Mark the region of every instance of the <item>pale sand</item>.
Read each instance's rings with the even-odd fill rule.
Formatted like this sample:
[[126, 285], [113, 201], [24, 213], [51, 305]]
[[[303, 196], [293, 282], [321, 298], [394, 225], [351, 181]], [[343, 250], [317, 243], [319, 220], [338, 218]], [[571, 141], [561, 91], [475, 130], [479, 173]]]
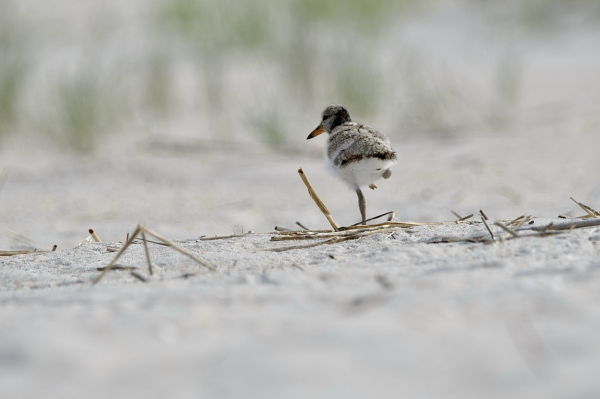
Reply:
[[[352, 241], [278, 253], [260, 251], [267, 248], [308, 242], [269, 242], [274, 224], [294, 229], [296, 219], [313, 228], [328, 228], [328, 223], [311, 200], [295, 171], [301, 166], [340, 226], [359, 221], [355, 195], [325, 173], [320, 158], [237, 152], [233, 157], [220, 152], [185, 155], [129, 149], [89, 160], [62, 159], [3, 156], [3, 166], [11, 166], [11, 174], [0, 196], [1, 227], [33, 239], [41, 250], [59, 244], [57, 252], [0, 258], [0, 398], [190, 397], [217, 398], [361, 398], [384, 397], [441, 398], [530, 398], [595, 397], [600, 393], [600, 347], [597, 340], [600, 329], [600, 227], [591, 227], [552, 237], [520, 239], [492, 245], [469, 243], [427, 244], [433, 237], [448, 235], [465, 236], [486, 231], [482, 225], [418, 227], [400, 231], [393, 236], [375, 235]], [[368, 194], [369, 216], [397, 208], [399, 220], [452, 220], [451, 208], [464, 216], [482, 209], [493, 219], [513, 218], [523, 214], [554, 218], [560, 213], [584, 214], [568, 196], [600, 209], [600, 135], [594, 133], [568, 136], [545, 134], [459, 141], [396, 143], [401, 158], [392, 177]], [[140, 282], [125, 271], [112, 271], [96, 286], [90, 285], [98, 267], [105, 266], [115, 254], [107, 251], [141, 220], [219, 268], [219, 274], [211, 273], [171, 249], [150, 244], [156, 273], [148, 284]], [[147, 275], [142, 245], [134, 245], [118, 263], [140, 267], [139, 273]], [[246, 237], [214, 241], [198, 241], [197, 236], [239, 232], [256, 231]], [[77, 244], [85, 237], [92, 227], [106, 243]], [[3, 236], [2, 249], [14, 248], [17, 243]]]

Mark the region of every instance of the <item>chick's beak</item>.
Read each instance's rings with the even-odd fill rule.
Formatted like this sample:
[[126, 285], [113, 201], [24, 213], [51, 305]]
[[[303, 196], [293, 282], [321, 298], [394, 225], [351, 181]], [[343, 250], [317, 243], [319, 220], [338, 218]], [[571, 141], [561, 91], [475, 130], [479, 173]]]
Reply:
[[306, 140], [311, 139], [319, 135], [324, 132], [323, 127], [321, 123], [317, 128], [313, 130], [307, 138], [308, 139]]

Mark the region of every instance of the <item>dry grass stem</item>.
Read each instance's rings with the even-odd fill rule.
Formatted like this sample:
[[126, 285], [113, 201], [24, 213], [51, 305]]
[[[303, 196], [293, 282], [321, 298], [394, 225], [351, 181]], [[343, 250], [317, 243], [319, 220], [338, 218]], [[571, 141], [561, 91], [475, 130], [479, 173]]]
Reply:
[[[334, 232], [333, 230], [329, 229], [325, 229], [323, 230], [296, 230], [282, 231], [278, 231], [276, 232], [280, 234], [278, 235], [307, 235], [321, 233], [330, 233]], [[342, 228], [341, 231], [343, 231]]]
[[216, 268], [211, 265], [207, 262], [199, 258], [189, 251], [179, 246], [152, 230], [142, 225], [138, 225], [132, 234], [128, 236], [128, 240], [119, 250], [111, 261], [94, 280], [93, 285], [99, 282], [106, 272], [114, 268], [114, 266], [117, 260], [122, 254], [133, 242], [137, 236], [137, 235], [141, 233], [143, 238], [142, 241], [144, 242], [146, 253], [150, 274], [152, 274], [150, 261], [146, 243], [145, 234], [151, 235], [152, 236], [173, 249], [187, 256], [196, 262], [212, 271], [217, 272]]
[[344, 237], [335, 237], [328, 240], [318, 242], [309, 244], [292, 246], [284, 247], [272, 248], [262, 249], [262, 251], [278, 252], [282, 252], [297, 249], [304, 249], [326, 244], [332, 244], [344, 241], [361, 238], [357, 235], [351, 235]]
[[457, 219], [458, 220], [462, 219], [462, 216], [456, 212], [452, 210], [451, 211], [451, 212]]
[[82, 245], [84, 243], [90, 242], [94, 239], [93, 238], [91, 235], [87, 237], [78, 244], [78, 246]]
[[396, 213], [396, 211], [391, 211], [384, 213], [374, 217], [367, 219], [367, 220], [356, 223], [348, 227], [352, 227], [360, 225], [363, 223], [378, 219], [384, 216], [389, 215]]
[[338, 237], [342, 237], [357, 234], [355, 233], [369, 230], [364, 230], [342, 231], [338, 232], [326, 233], [304, 234], [305, 235], [300, 234], [294, 235], [279, 235], [271, 237], [271, 241], [277, 241], [300, 240], [308, 240], [317, 239]]
[[142, 230], [141, 234], [143, 242], [144, 250], [147, 262], [149, 274], [152, 276], [153, 274], [152, 266], [150, 256], [148, 247], [146, 239], [144, 230]]
[[246, 233], [242, 234], [238, 234], [221, 236], [207, 237], [203, 237], [198, 240], [202, 241], [218, 240], [223, 239], [234, 238], [243, 237], [254, 233]]
[[357, 225], [345, 227], [341, 227], [338, 231], [326, 230], [313, 230], [291, 231], [278, 231], [279, 234], [270, 238], [273, 241], [298, 240], [343, 237], [368, 232], [372, 234], [381, 232], [385, 232], [391, 229], [400, 228], [407, 228], [419, 226], [442, 225], [457, 224], [461, 223], [470, 224], [476, 223], [473, 221], [452, 221], [450, 222], [385, 222], [367, 226], [361, 225]]
[[[128, 266], [124, 265], [114, 264], [111, 269], [114, 270], [134, 270], [138, 269], [138, 267], [132, 266]], [[106, 269], [106, 267], [99, 267], [95, 269], [98, 271], [102, 271]]]
[[90, 235], [95, 242], [102, 242], [99, 236], [95, 233], [93, 229], [89, 229], [88, 231]]
[[484, 213], [482, 209], [481, 210], [480, 208], [479, 213], [485, 220], [489, 220], [489, 219], [485, 213]]
[[561, 214], [558, 215], [558, 218], [565, 219], [585, 219], [594, 218], [597, 216], [592, 216], [592, 215], [588, 213], [589, 214], [578, 216], [573, 216]]
[[294, 222], [301, 228], [305, 230], [310, 230], [310, 229], [300, 222], [298, 221]]
[[[485, 236], [479, 235], [464, 237], [454, 237], [448, 236], [436, 237], [428, 242], [432, 244], [437, 243], [460, 242], [469, 242], [474, 243], [493, 244], [499, 242], [485, 237], [490, 237], [487, 233]], [[549, 231], [547, 232], [537, 232], [530, 234], [522, 234], [513, 236], [511, 235], [507, 235], [506, 241], [514, 239], [527, 238], [544, 237], [562, 234], [566, 233], [563, 231]]]
[[144, 226], [138, 226], [141, 230], [168, 245], [172, 248], [181, 253], [187, 256], [201, 265], [205, 267], [214, 272], [218, 272], [216, 268], [206, 261], [199, 258], [195, 255], [189, 251], [179, 246], [157, 233], [149, 229]]
[[57, 248], [57, 245], [54, 245], [51, 250], [47, 251], [39, 251], [35, 248], [31, 250], [0, 250], [0, 256], [11, 256], [18, 255], [33, 254], [44, 253], [55, 252]]
[[510, 226], [516, 223], [522, 219], [525, 218], [525, 215], [522, 215], [506, 223], [506, 226]]
[[596, 219], [591, 219], [572, 221], [566, 221], [562, 223], [554, 223], [551, 227], [543, 226], [531, 226], [521, 227], [520, 231], [528, 230], [541, 231], [544, 229], [548, 231], [568, 230], [572, 228], [582, 228], [587, 227], [600, 226], [600, 218], [594, 218]]
[[453, 221], [451, 222], [385, 222], [366, 226], [362, 225], [356, 225], [345, 227], [338, 229], [341, 231], [345, 231], [349, 230], [370, 228], [385, 227], [393, 227], [406, 228], [420, 226], [431, 225], [454, 224], [458, 222]]
[[591, 217], [600, 217], [600, 212], [597, 211], [588, 206], [577, 201], [572, 197], [569, 198], [574, 202], [586, 212]]
[[145, 277], [138, 273], [131, 270], [130, 275], [141, 281], [145, 283], [146, 282], [148, 281]]
[[[551, 222], [543, 226], [533, 226], [519, 227], [515, 229], [511, 229], [502, 223], [498, 221], [494, 223], [508, 233], [506, 240], [522, 238], [543, 237], [553, 236], [570, 232], [578, 228], [600, 226], [600, 217], [593, 219], [573, 221], [571, 220], [560, 223]], [[465, 237], [436, 237], [428, 243], [466, 242], [490, 244], [496, 242], [494, 239], [486, 239], [486, 235], [476, 235]], [[517, 231], [521, 232], [528, 231], [533, 231], [536, 233], [524, 234], [517, 234]], [[530, 220], [534, 218], [529, 217], [526, 219]]]
[[33, 240], [18, 233], [10, 230], [5, 230], [4, 235], [12, 239], [20, 242], [32, 247], [36, 247], [34, 240]]
[[121, 255], [131, 244], [133, 240], [140, 232], [142, 226], [138, 225], [134, 231], [134, 232], [129, 238], [123, 246], [118, 251], [115, 256], [99, 275], [94, 279], [93, 284], [97, 284], [108, 271], [112, 269], [117, 260]]
[[[305, 239], [326, 238], [330, 238], [327, 240], [312, 244], [275, 248], [264, 249], [264, 251], [279, 252], [295, 249], [300, 249], [313, 247], [318, 245], [327, 244], [331, 244], [348, 240], [351, 240], [374, 234], [387, 234], [393, 231], [392, 229], [378, 229], [376, 230], [365, 231], [359, 232], [355, 231], [346, 235], [331, 236], [309, 237], [305, 238], [301, 237], [293, 238], [286, 237], [287, 240], [294, 239], [298, 239], [300, 240]], [[272, 237], [271, 241], [281, 241], [276, 237]]]
[[502, 229], [512, 236], [515, 237], [517, 237], [518, 236], [516, 232], [507, 227], [502, 223], [499, 221], [494, 222], [494, 224]]
[[487, 222], [486, 218], [483, 216], [481, 216], [481, 219], [489, 233], [491, 237], [492, 241], [495, 241], [495, 237], [494, 234], [491, 229]]
[[[535, 225], [528, 225], [523, 227], [526, 223], [533, 224], [534, 217], [530, 216], [522, 215], [510, 221], [505, 224], [500, 221], [493, 223], [509, 234], [505, 237], [499, 236], [499, 238], [508, 240], [520, 238], [537, 237], [546, 237], [570, 232], [578, 228], [600, 226], [600, 216], [596, 210], [571, 198], [577, 204], [589, 214], [576, 218], [565, 215], [559, 215], [559, 219], [569, 219], [563, 222], [551, 222], [543, 226]], [[486, 239], [486, 235], [477, 235], [465, 237], [436, 237], [428, 242], [433, 243], [456, 242], [472, 242], [488, 244], [496, 242], [495, 237], [488, 224], [486, 216], [484, 212], [480, 210], [481, 217], [492, 239]], [[536, 231], [532, 234], [518, 234], [516, 233], [524, 231]], [[516, 225], [512, 228], [509, 228], [512, 224]], [[574, 220], [576, 219], [585, 219], [583, 220]]]
[[461, 215], [456, 212], [452, 210], [451, 209], [451, 213], [458, 219], [455, 221], [464, 221], [468, 219], [469, 219], [475, 215], [471, 214], [467, 216], [462, 217]]
[[[170, 246], [161, 242], [155, 241], [154, 241], [146, 239], [146, 242], [162, 246]], [[141, 238], [136, 238], [133, 243], [134, 244], [141, 244], [143, 240], [139, 239]]]
[[348, 231], [342, 231], [327, 233], [302, 234], [290, 235], [279, 235], [271, 237], [271, 241], [305, 240], [312, 239], [326, 238], [345, 237], [357, 235], [361, 236], [379, 233], [386, 233], [392, 230], [390, 227], [379, 227], [377, 228], [370, 228], [356, 229]]
[[538, 230], [542, 233], [546, 232], [547, 231], [554, 225], [553, 222], [550, 222], [549, 224], [545, 226], [542, 229]]
[[332, 217], [327, 208], [318, 196], [317, 194], [308, 180], [303, 171], [302, 168], [298, 168], [298, 173], [308, 190], [309, 194], [324, 215], [327, 219], [334, 230], [338, 230], [339, 228], [338, 224], [334, 221]]
[[[532, 220], [533, 218], [530, 216], [526, 216], [528, 217], [525, 217], [516, 222], [515, 226], [512, 229], [512, 231], [516, 233], [517, 230], [522, 227], [522, 225]], [[506, 225], [507, 227], [509, 226], [507, 225]]]
[[12, 256], [16, 255], [29, 254], [36, 253], [38, 252], [34, 249], [35, 250], [21, 250], [9, 251], [11, 250], [4, 251], [0, 251], [0, 256]]

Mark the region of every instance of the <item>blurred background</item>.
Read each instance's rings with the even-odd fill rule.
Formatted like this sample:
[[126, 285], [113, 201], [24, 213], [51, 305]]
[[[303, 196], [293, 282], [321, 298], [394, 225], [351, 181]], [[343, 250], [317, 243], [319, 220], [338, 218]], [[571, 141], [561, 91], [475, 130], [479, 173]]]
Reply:
[[231, 142], [248, 142], [275, 147], [304, 140], [326, 105], [337, 101], [347, 106], [355, 119], [369, 122], [395, 138], [405, 139], [427, 135], [446, 137], [507, 131], [518, 122], [577, 124], [576, 129], [596, 129], [600, 107], [600, 2], [593, 0], [293, 0], [215, 1], [211, 0], [85, 1], [0, 0], [0, 146], [38, 146], [55, 151], [93, 152], [105, 141], [176, 136]]
[[[215, 233], [230, 233], [237, 223], [262, 229], [298, 216], [276, 217], [282, 202], [304, 190], [301, 185], [290, 191], [286, 181], [296, 181], [295, 167], [308, 166], [311, 179], [323, 172], [320, 159], [324, 140], [304, 140], [319, 121], [321, 110], [330, 103], [346, 104], [353, 118], [388, 133], [403, 160], [394, 179], [405, 179], [400, 168], [427, 168], [438, 153], [420, 147], [420, 158], [410, 159], [411, 143], [432, 142], [443, 150], [467, 141], [535, 135], [546, 138], [585, 135], [586, 139], [573, 139], [574, 147], [587, 148], [600, 129], [600, 2], [594, 0], [259, 0], [247, 1], [182, 0], [110, 1], [0, 0], [0, 169], [10, 170], [0, 201], [0, 220], [14, 230], [32, 232], [41, 219], [54, 231], [62, 229], [71, 242], [74, 225], [84, 233], [91, 223], [106, 223], [106, 229], [143, 219], [161, 223], [169, 234], [197, 234], [198, 223], [216, 215], [223, 218], [203, 227]], [[457, 194], [422, 176], [420, 181], [397, 180], [389, 205], [395, 207], [402, 198], [403, 219], [439, 219], [461, 204]], [[473, 196], [473, 201], [511, 216], [516, 205], [526, 204], [510, 175], [499, 185], [506, 202]], [[461, 156], [458, 174], [443, 184], [467, 190], [474, 188], [462, 179], [466, 170], [480, 169], [488, 161]], [[172, 209], [172, 213], [153, 219], [156, 209], [141, 210], [152, 195], [169, 191], [163, 202], [155, 196], [152, 205]], [[255, 184], [242, 195], [234, 180], [253, 170]], [[344, 212], [357, 213], [354, 196], [344, 190]], [[266, 202], [258, 198], [268, 185], [280, 187]], [[592, 187], [579, 200], [600, 199], [600, 188]], [[141, 153], [169, 153], [171, 158], [134, 158]], [[294, 159], [285, 176], [275, 176], [285, 160]], [[508, 167], [486, 170], [493, 179]], [[184, 154], [193, 160], [183, 165], [174, 162]], [[135, 207], [127, 201], [142, 194]], [[144, 183], [148, 189], [126, 192]], [[36, 222], [24, 223], [37, 213]], [[569, 201], [561, 196], [551, 201]], [[465, 212], [473, 212], [463, 201]]]

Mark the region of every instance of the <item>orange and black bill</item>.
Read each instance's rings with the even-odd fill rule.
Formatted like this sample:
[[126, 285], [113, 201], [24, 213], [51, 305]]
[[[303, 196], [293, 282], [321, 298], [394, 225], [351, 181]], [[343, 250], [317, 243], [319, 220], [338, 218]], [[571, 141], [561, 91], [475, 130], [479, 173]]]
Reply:
[[321, 123], [317, 128], [313, 130], [307, 138], [308, 139], [306, 140], [311, 139], [319, 135], [324, 132], [323, 127]]

